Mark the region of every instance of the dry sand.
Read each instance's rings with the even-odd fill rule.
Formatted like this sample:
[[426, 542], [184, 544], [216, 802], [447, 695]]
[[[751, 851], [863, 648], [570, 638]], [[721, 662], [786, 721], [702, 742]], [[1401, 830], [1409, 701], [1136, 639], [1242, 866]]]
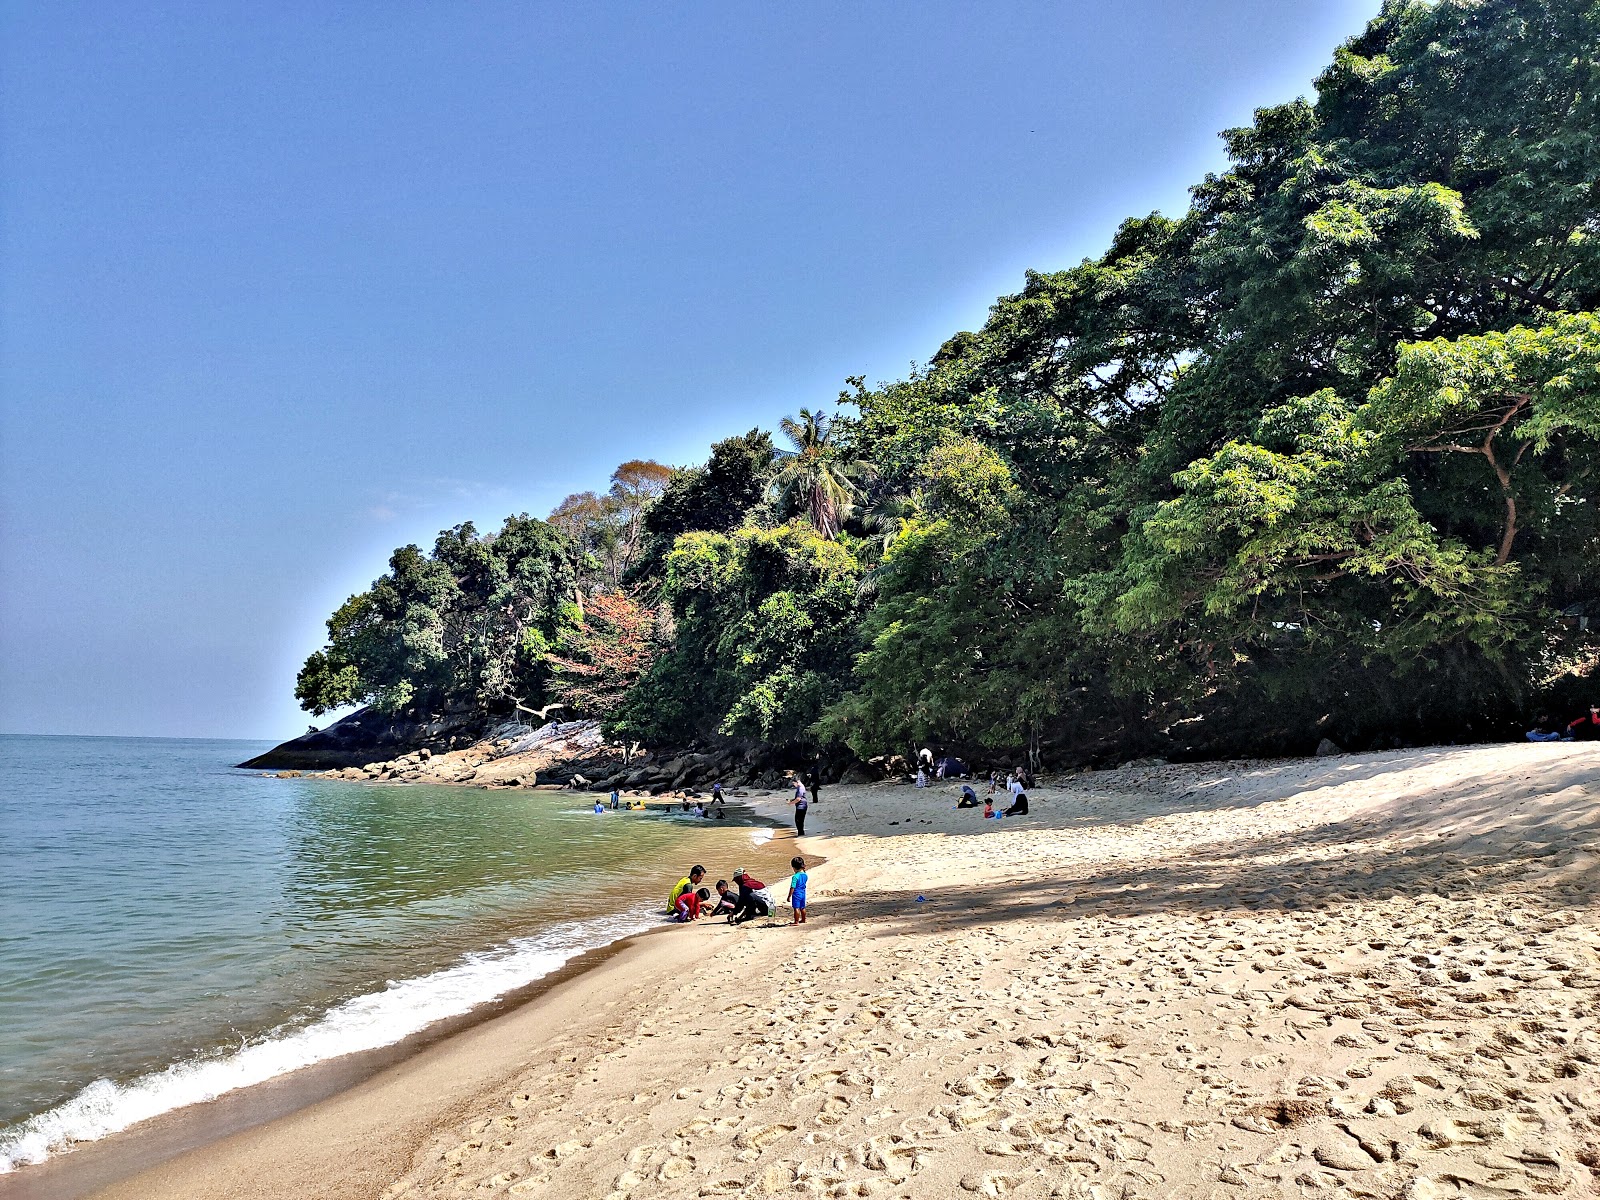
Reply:
[[825, 787], [801, 850], [829, 857], [812, 878], [812, 924], [701, 925], [650, 936], [522, 1009], [456, 1037], [333, 1100], [186, 1156], [110, 1190], [111, 1197], [337, 1196], [610, 1198], [785, 1195], [1149, 1197], [1594, 1195], [1600, 1175], [1600, 746], [1520, 745], [1100, 772], [1034, 790], [1032, 818], [991, 822], [954, 805], [955, 787]]

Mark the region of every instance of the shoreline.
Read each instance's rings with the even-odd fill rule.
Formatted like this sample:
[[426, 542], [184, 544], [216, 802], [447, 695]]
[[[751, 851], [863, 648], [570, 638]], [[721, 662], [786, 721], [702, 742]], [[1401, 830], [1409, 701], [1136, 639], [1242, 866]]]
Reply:
[[[1035, 790], [1033, 816], [996, 822], [953, 808], [953, 790], [887, 785], [826, 787], [800, 851], [828, 862], [813, 878], [812, 924], [697, 925], [672, 937], [638, 937], [530, 999], [424, 1047], [335, 1096], [186, 1153], [95, 1193], [102, 1200], [278, 1196], [591, 1196], [625, 1200], [687, 1195], [1094, 1196], [1302, 1195], [1439, 1197], [1469, 1187], [1559, 1195], [1588, 1187], [1586, 1126], [1600, 1119], [1600, 1032], [1589, 1012], [1600, 1011], [1600, 748], [1514, 745], [1104, 771]], [[767, 844], [784, 861], [796, 844], [786, 835]]]
[[[180, 1104], [96, 1139], [54, 1149], [43, 1162], [22, 1164], [0, 1175], [0, 1200], [72, 1200], [118, 1186], [129, 1178], [180, 1157], [323, 1103], [402, 1066], [415, 1057], [538, 1001], [544, 994], [578, 979], [644, 938], [676, 927], [662, 919], [661, 923], [628, 932], [603, 943], [577, 951], [550, 971], [458, 1013], [445, 1016], [388, 1043], [324, 1058], [204, 1099]], [[720, 835], [739, 828], [751, 834], [751, 842], [739, 846], [737, 856], [759, 864], [774, 856], [771, 846], [792, 836], [752, 806], [749, 820], [737, 826], [719, 821], [714, 827]], [[138, 1079], [150, 1079], [192, 1060], [179, 1059]], [[336, 1004], [323, 1018], [339, 1009]]]
[[208, 1100], [168, 1111], [99, 1140], [55, 1153], [43, 1163], [26, 1165], [0, 1177], [0, 1196], [7, 1200], [74, 1200], [112, 1189], [136, 1175], [274, 1121], [291, 1118], [299, 1112], [335, 1098], [434, 1047], [539, 999], [542, 995], [594, 969], [637, 940], [663, 932], [669, 925], [629, 934], [613, 942], [580, 953], [546, 976], [388, 1045], [325, 1060]]

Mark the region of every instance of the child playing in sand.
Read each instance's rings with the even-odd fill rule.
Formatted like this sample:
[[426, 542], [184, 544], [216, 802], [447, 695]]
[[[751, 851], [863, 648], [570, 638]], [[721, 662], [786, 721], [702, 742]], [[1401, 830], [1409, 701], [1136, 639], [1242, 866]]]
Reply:
[[984, 801], [983, 818], [992, 818], [996, 816], [993, 806], [993, 800], [986, 797]]
[[788, 896], [788, 901], [792, 910], [792, 924], [806, 923], [806, 895], [808, 879], [804, 857], [796, 856], [790, 861], [794, 873], [791, 878]]
[[731, 889], [729, 883], [725, 880], [718, 880], [715, 884], [717, 899], [715, 906], [707, 914], [712, 917], [725, 914], [730, 915], [737, 909], [738, 899], [737, 892]]
[[678, 898], [674, 919], [679, 922], [684, 923], [698, 919], [701, 915], [702, 905], [709, 897], [709, 889], [700, 888], [694, 891], [685, 892]]

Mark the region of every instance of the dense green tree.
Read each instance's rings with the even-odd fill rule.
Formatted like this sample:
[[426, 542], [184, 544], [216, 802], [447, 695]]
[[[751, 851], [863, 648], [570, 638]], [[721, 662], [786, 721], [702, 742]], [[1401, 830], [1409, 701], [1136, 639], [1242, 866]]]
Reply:
[[[1594, 236], [1600, 223], [1595, 105], [1600, 24], [1594, 4], [1477, 4], [1390, 3], [1319, 80], [1316, 100], [1261, 110], [1252, 126], [1225, 134], [1232, 167], [1198, 186], [1188, 214], [1128, 221], [1104, 257], [1055, 274], [1030, 274], [1022, 292], [998, 301], [983, 329], [954, 336], [918, 374], [860, 396], [859, 449], [936, 516], [922, 473], [949, 439], [976, 439], [1002, 458], [1011, 486], [992, 535], [952, 538], [934, 521], [889, 548], [855, 689], [824, 725], [864, 751], [940, 731], [1021, 745], [1025, 737], [1201, 749], [1310, 745], [1322, 731], [1357, 740], [1399, 727], [1409, 736], [1498, 719], [1519, 702], [1549, 656], [1550, 604], [1584, 600], [1597, 574], [1595, 517], [1585, 489], [1593, 454], [1572, 410], [1563, 410], [1565, 437], [1531, 450], [1532, 404], [1504, 379], [1472, 390], [1457, 377], [1492, 350], [1473, 339], [1527, 325], [1513, 340], [1573, 358], [1576, 316], [1600, 302]], [[1007, 675], [1029, 731], [995, 722], [1006, 694], [986, 681]], [[1469, 397], [1430, 426], [1411, 422], [1446, 392]], [[1529, 348], [1508, 374], [1527, 375]]]
[[645, 545], [631, 574], [638, 580], [659, 579], [675, 539], [682, 534], [697, 531], [727, 533], [739, 527], [754, 508], [761, 504], [776, 456], [770, 433], [754, 428], [746, 434], [715, 443], [705, 465], [677, 469], [666, 482], [660, 497], [643, 513]]
[[933, 739], [981, 750], [1078, 759], [1139, 753], [1216, 754], [1310, 749], [1324, 735], [1353, 746], [1515, 731], [1518, 713], [1543, 695], [1560, 700], [1600, 661], [1600, 641], [1582, 623], [1600, 612], [1600, 11], [1594, 0], [1389, 0], [1364, 32], [1338, 50], [1311, 98], [1259, 110], [1249, 126], [1224, 133], [1229, 168], [1200, 182], [1185, 213], [1127, 220], [1102, 256], [1059, 271], [1029, 273], [977, 329], [955, 334], [906, 379], [842, 394], [849, 418], [806, 409], [781, 425], [792, 453], [757, 431], [718, 444], [704, 467], [620, 471], [608, 493], [570, 496], [551, 518], [568, 535], [547, 596], [520, 609], [496, 540], [451, 530], [431, 553], [397, 551], [390, 574], [331, 618], [329, 645], [307, 662], [298, 693], [313, 711], [368, 699], [388, 707], [469, 697], [482, 707], [548, 678], [554, 646], [567, 663], [594, 664], [567, 600], [632, 585], [666, 609], [651, 631], [651, 665], [607, 716], [613, 730], [656, 743], [732, 733], [786, 743], [844, 742], [863, 755]]
[[578, 566], [573, 544], [551, 525], [524, 515], [508, 517], [497, 534], [481, 537], [470, 522], [441, 533], [429, 555], [413, 545], [395, 551], [388, 571], [369, 590], [348, 600], [328, 621], [329, 643], [309, 657], [297, 680], [296, 697], [314, 715], [349, 704], [372, 703], [385, 711], [435, 711], [448, 707], [475, 709], [486, 714], [510, 711], [516, 699], [542, 696], [547, 650], [572, 599]]
[[793, 523], [771, 530], [744, 528], [729, 534], [699, 532], [682, 535], [667, 559], [663, 592], [675, 625], [670, 642], [612, 721], [613, 729], [633, 739], [675, 741], [718, 734], [759, 738], [782, 744], [810, 742], [810, 727], [844, 688], [855, 646], [859, 565], [846, 549], [804, 524]]

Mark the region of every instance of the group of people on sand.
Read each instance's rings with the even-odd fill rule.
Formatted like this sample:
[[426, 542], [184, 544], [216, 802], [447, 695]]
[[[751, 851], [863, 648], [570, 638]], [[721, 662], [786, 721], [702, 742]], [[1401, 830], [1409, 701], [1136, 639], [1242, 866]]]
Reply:
[[[669, 898], [669, 912], [673, 921], [686, 923], [705, 917], [726, 916], [729, 924], [739, 924], [752, 919], [771, 915], [777, 905], [767, 885], [756, 879], [741, 867], [734, 871], [731, 884], [727, 879], [715, 882], [716, 899], [713, 903], [711, 890], [702, 885], [707, 870], [697, 863], [675, 886]], [[791, 909], [791, 924], [806, 924], [808, 875], [805, 860], [798, 855], [791, 859], [792, 873], [785, 902]]]
[[936, 761], [933, 749], [925, 746], [918, 752], [915, 786], [919, 788], [929, 787], [932, 782], [949, 778], [966, 777], [971, 774], [969, 766], [960, 759], [941, 751]]
[[1552, 722], [1548, 715], [1540, 714], [1532, 728], [1524, 735], [1528, 741], [1538, 742], [1561, 741], [1600, 741], [1600, 704], [1591, 704], [1586, 714], [1563, 725]]
[[[1001, 780], [998, 772], [991, 773], [988, 783], [988, 790], [982, 800], [983, 817], [987, 819], [1029, 815], [1029, 800], [1025, 788], [1031, 785], [1031, 779], [1019, 769], [1006, 776], [1004, 782], [1005, 795], [1010, 797], [1009, 806], [998, 812], [995, 808], [995, 795], [1000, 790]], [[955, 808], [960, 809], [979, 807], [980, 800], [971, 784], [963, 784], [961, 798]]]

